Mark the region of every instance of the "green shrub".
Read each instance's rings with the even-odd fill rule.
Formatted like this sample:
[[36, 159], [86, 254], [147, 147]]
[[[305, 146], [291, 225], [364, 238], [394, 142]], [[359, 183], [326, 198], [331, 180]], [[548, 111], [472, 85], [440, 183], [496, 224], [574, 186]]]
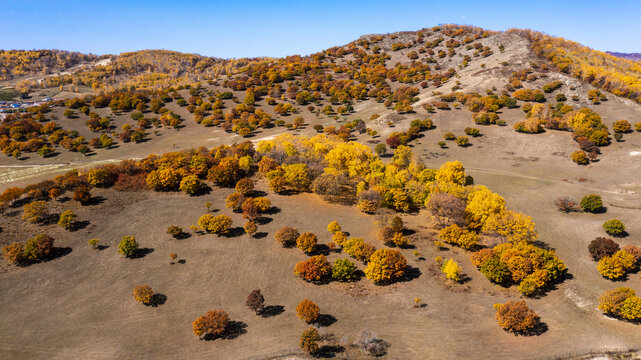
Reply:
[[126, 257], [131, 257], [135, 255], [138, 249], [138, 244], [134, 236], [124, 236], [120, 242], [118, 246], [118, 252]]
[[603, 211], [604, 209], [601, 197], [595, 194], [589, 194], [591, 195], [584, 196], [580, 202], [580, 205], [584, 211], [594, 213], [598, 213]]
[[332, 269], [332, 277], [337, 280], [342, 281], [346, 281], [351, 280], [355, 278], [355, 274], [356, 268], [353, 262], [347, 259], [335, 259]]
[[623, 224], [620, 220], [616, 219], [612, 219], [607, 221], [602, 225], [605, 231], [609, 234], [613, 236], [619, 236], [625, 233], [625, 228]]

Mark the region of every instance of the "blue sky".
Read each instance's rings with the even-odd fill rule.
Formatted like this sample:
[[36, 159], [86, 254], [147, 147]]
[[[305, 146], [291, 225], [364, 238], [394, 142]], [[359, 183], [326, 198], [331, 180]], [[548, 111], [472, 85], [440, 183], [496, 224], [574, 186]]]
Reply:
[[312, 53], [333, 46], [345, 44], [365, 34], [413, 30], [445, 23], [469, 24], [493, 30], [503, 30], [514, 27], [529, 28], [569, 39], [602, 51], [641, 52], [641, 39], [638, 26], [641, 19], [641, 1], [598, 1], [594, 0], [574, 1], [497, 1], [493, 0], [389, 1], [340, 1], [328, 0], [306, 1], [169, 1], [165, 0], [145, 1], [130, 0], [90, 1], [0, 0], [0, 49], [60, 49], [101, 54], [110, 54], [143, 49], [167, 49], [225, 58], [236, 57], [279, 56]]

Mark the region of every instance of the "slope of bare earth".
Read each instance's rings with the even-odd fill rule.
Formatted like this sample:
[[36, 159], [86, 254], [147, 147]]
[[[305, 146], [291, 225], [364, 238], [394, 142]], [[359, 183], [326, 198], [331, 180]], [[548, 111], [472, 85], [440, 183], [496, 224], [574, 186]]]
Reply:
[[[503, 110], [500, 115], [509, 126], [479, 126], [483, 135], [471, 139], [472, 147], [437, 147], [446, 131], [461, 135], [466, 127], [474, 126], [471, 113], [461, 108], [428, 114], [416, 105], [417, 114], [398, 115], [372, 100], [355, 104], [356, 112], [339, 121], [361, 118], [381, 133], [379, 139], [359, 134], [356, 140], [367, 144], [384, 139], [389, 132], [407, 129], [410, 119], [432, 117], [436, 127], [411, 145], [430, 168], [448, 161], [460, 160], [478, 184], [483, 184], [506, 198], [509, 207], [534, 217], [542, 242], [554, 249], [570, 270], [568, 278], [545, 295], [528, 301], [549, 329], [539, 336], [523, 337], [506, 333], [496, 325], [492, 304], [521, 297], [517, 291], [493, 285], [471, 265], [468, 254], [454, 247], [440, 252], [432, 243], [435, 232], [428, 212], [403, 216], [416, 248], [400, 250], [409, 259], [412, 277], [391, 286], [376, 287], [367, 278], [348, 284], [334, 282], [324, 285], [308, 284], [293, 276], [293, 264], [307, 257], [298, 250], [281, 248], [273, 239], [274, 231], [285, 224], [316, 233], [324, 244], [331, 240], [325, 225], [337, 219], [350, 234], [382, 247], [375, 237], [375, 217], [362, 214], [353, 207], [326, 203], [312, 194], [281, 196], [269, 192], [262, 181], [259, 186], [279, 209], [265, 218], [255, 240], [243, 234], [227, 238], [194, 234], [183, 240], [172, 239], [164, 232], [171, 223], [187, 229], [205, 212], [204, 202], [213, 202], [213, 213], [231, 215], [237, 228], [245, 221], [224, 207], [224, 198], [233, 190], [214, 188], [209, 194], [193, 197], [178, 193], [95, 191], [99, 203], [83, 207], [72, 201], [52, 202], [54, 214], [72, 208], [84, 227], [71, 233], [54, 225], [38, 226], [21, 221], [22, 208], [9, 208], [0, 220], [0, 246], [45, 232], [53, 236], [62, 250], [56, 259], [22, 268], [0, 264], [0, 359], [214, 358], [221, 359], [304, 358], [298, 348], [298, 336], [307, 327], [295, 316], [295, 305], [305, 297], [316, 302], [325, 316], [321, 332], [332, 333], [343, 351], [336, 354], [336, 358], [368, 358], [351, 345], [360, 329], [375, 330], [389, 345], [387, 359], [544, 359], [583, 353], [636, 348], [641, 341], [637, 325], [605, 317], [597, 308], [600, 293], [622, 285], [641, 291], [639, 273], [630, 274], [626, 281], [612, 282], [600, 276], [586, 249], [593, 238], [605, 235], [600, 225], [611, 217], [622, 220], [630, 235], [616, 241], [641, 247], [641, 133], [625, 134], [623, 140], [604, 148], [599, 160], [581, 168], [569, 160], [569, 154], [577, 148], [569, 132], [548, 131], [535, 135], [515, 133], [511, 125], [525, 118], [521, 109]], [[54, 158], [0, 159], [0, 189], [30, 183], [76, 167], [199, 146], [209, 147], [243, 140], [218, 128], [205, 128], [193, 122], [190, 113], [171, 102], [169, 108], [185, 117], [185, 126], [179, 130], [162, 129], [143, 144], [120, 144], [118, 148], [99, 151], [90, 157], [64, 151]], [[533, 56], [515, 35], [497, 34], [481, 41], [505, 45], [505, 49], [467, 68], [458, 70], [461, 90], [482, 92], [493, 87], [502, 89], [512, 71], [527, 67]], [[200, 342], [192, 332], [191, 321], [211, 309], [227, 310], [237, 332], [228, 338]], [[578, 198], [590, 193], [601, 194], [608, 209], [605, 214], [559, 213], [551, 203], [559, 196]], [[641, 106], [608, 95], [609, 100], [595, 107], [609, 127], [618, 119], [638, 120]], [[550, 72], [547, 77], [525, 85], [536, 89], [557, 78], [565, 83], [558, 92], [581, 97], [567, 102], [576, 107], [587, 105], [587, 86], [562, 74]], [[435, 256], [456, 259], [469, 279], [461, 285], [448, 285], [434, 267]], [[146, 307], [133, 301], [130, 290], [138, 283], [147, 283], [166, 298], [158, 307]], [[117, 243], [123, 235], [135, 235], [145, 250], [144, 258], [126, 259], [116, 253]], [[260, 287], [272, 316], [256, 316], [243, 306], [247, 293]], [[300, 109], [309, 126], [294, 133], [313, 135], [312, 124], [336, 125], [335, 120]], [[62, 126], [78, 128], [82, 135], [93, 136], [84, 125], [86, 118], [64, 119], [61, 108], [54, 109]], [[278, 127], [262, 131], [248, 140], [269, 138], [287, 130]], [[433, 91], [450, 92], [445, 89], [426, 88], [419, 94], [420, 103], [434, 100]], [[99, 238], [107, 248], [95, 251], [86, 244], [89, 238]], [[128, 114], [114, 115], [114, 126], [132, 123]], [[177, 253], [181, 263], [169, 265], [169, 253]], [[415, 297], [421, 298], [426, 307], [412, 307]], [[329, 253], [330, 262], [347, 254]], [[379, 121], [367, 121], [373, 113], [382, 115]], [[400, 58], [410, 49], [393, 54]], [[107, 108], [101, 115], [112, 115]]]

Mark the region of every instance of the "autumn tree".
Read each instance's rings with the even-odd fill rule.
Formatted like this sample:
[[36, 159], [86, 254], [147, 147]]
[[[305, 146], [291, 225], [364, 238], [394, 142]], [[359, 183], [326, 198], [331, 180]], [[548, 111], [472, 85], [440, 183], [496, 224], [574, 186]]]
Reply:
[[597, 269], [602, 276], [608, 279], [613, 280], [619, 279], [625, 276], [627, 273], [635, 268], [637, 262], [635, 256], [625, 250], [620, 250], [610, 256], [601, 257], [597, 265]]
[[67, 230], [71, 230], [75, 227], [76, 223], [77, 215], [71, 210], [66, 210], [60, 214], [60, 218], [57, 224]]
[[290, 247], [295, 246], [300, 235], [297, 229], [292, 227], [285, 226], [278, 229], [274, 235], [275, 239], [285, 247]]
[[583, 210], [587, 212], [596, 213], [602, 212], [604, 209], [602, 200], [600, 196], [596, 194], [591, 194], [583, 197], [581, 201], [580, 200], [580, 205]]
[[224, 311], [220, 310], [207, 311], [206, 315], [199, 317], [192, 323], [194, 334], [202, 338], [210, 336], [221, 336], [227, 329], [230, 322], [228, 314]]
[[245, 225], [244, 226], [245, 233], [249, 234], [251, 238], [252, 235], [255, 234], [257, 230], [257, 226], [255, 222], [251, 221], [247, 221]]
[[228, 233], [231, 226], [233, 222], [229, 216], [223, 214], [215, 216], [209, 214], [205, 214], [199, 218], [198, 223], [199, 227], [203, 230], [210, 233], [214, 233], [218, 235], [224, 235]]
[[306, 352], [310, 354], [315, 354], [319, 349], [318, 341], [322, 340], [318, 332], [314, 327], [310, 327], [304, 331], [301, 335], [299, 343], [301, 349]]
[[133, 290], [133, 295], [135, 300], [142, 303], [146, 305], [150, 304], [153, 298], [154, 293], [152, 289], [149, 285], [145, 284], [139, 284], [141, 285], [136, 285]]
[[217, 185], [229, 187], [233, 186], [239, 178], [241, 173], [238, 159], [234, 157], [224, 157], [219, 163], [219, 164], [211, 168], [208, 173], [207, 178], [212, 181], [216, 183]]
[[439, 225], [443, 227], [452, 224], [456, 224], [462, 227], [465, 223], [465, 213], [466, 203], [461, 199], [453, 195], [445, 193], [436, 193], [429, 197], [426, 206], [429, 209]]
[[186, 193], [190, 195], [194, 195], [200, 192], [203, 188], [203, 184], [201, 180], [197, 176], [193, 175], [186, 176], [180, 181], [179, 190]]
[[15, 265], [19, 265], [24, 262], [26, 258], [24, 252], [24, 245], [18, 242], [14, 242], [10, 244], [3, 247], [2, 250], [3, 256], [8, 263]]
[[46, 206], [46, 202], [42, 201], [34, 201], [25, 205], [24, 206], [22, 219], [34, 223], [42, 222], [48, 215], [47, 207]]
[[354, 263], [347, 259], [335, 259], [332, 269], [332, 278], [336, 280], [343, 281], [349, 281], [355, 279], [356, 275], [356, 267]]
[[612, 219], [607, 221], [602, 225], [602, 226], [605, 231], [610, 235], [615, 236], [620, 236], [625, 234], [625, 227], [621, 221], [617, 219]]
[[248, 178], [245, 178], [241, 179], [236, 183], [235, 190], [239, 193], [243, 195], [247, 195], [251, 193], [254, 189], [254, 183], [252, 179]]
[[318, 319], [320, 311], [319, 307], [312, 301], [307, 299], [304, 299], [297, 305], [296, 310], [297, 316], [302, 320], [308, 323], [312, 323]]
[[588, 247], [588, 250], [590, 254], [595, 261], [598, 261], [605, 257], [611, 256], [619, 250], [619, 246], [614, 240], [602, 237], [598, 237], [591, 241]]
[[118, 252], [126, 257], [133, 257], [136, 253], [138, 250], [139, 245], [138, 244], [134, 236], [123, 236], [118, 246]]
[[567, 197], [559, 197], [556, 201], [555, 199], [554, 205], [561, 211], [567, 213], [578, 210], [577, 204], [578, 205], [576, 201], [574, 201]]
[[460, 281], [460, 268], [456, 262], [451, 258], [450, 259], [445, 261], [442, 265], [441, 267], [441, 271], [445, 274], [447, 278], [456, 282]]
[[328, 224], [327, 229], [330, 233], [334, 234], [342, 230], [341, 226], [335, 221], [333, 221]]
[[405, 269], [407, 265], [407, 260], [399, 251], [390, 249], [379, 249], [373, 253], [365, 270], [365, 276], [376, 284], [388, 283], [400, 278], [405, 275]]
[[300, 235], [296, 240], [296, 246], [301, 250], [306, 253], [312, 253], [316, 250], [317, 246], [317, 239], [316, 235], [310, 232], [307, 232]]
[[253, 311], [257, 314], [261, 314], [264, 309], [264, 298], [259, 289], [256, 289], [251, 292], [248, 296], [245, 302], [245, 304], [249, 309]]
[[607, 291], [600, 296], [599, 303], [599, 309], [613, 316], [629, 320], [637, 320], [641, 318], [641, 299], [636, 296], [636, 292], [632, 289], [625, 287], [619, 287], [619, 288]]
[[328, 278], [332, 273], [332, 267], [324, 255], [317, 255], [312, 257], [307, 260], [299, 262], [295, 265], [294, 270], [295, 275], [296, 275], [306, 280], [306, 281], [315, 282], [321, 281]]
[[74, 189], [73, 198], [73, 200], [77, 201], [84, 205], [85, 204], [86, 204], [90, 201], [91, 197], [90, 192], [91, 188], [89, 186], [81, 185]]
[[521, 300], [519, 301], [509, 301], [503, 304], [495, 304], [494, 306], [497, 311], [496, 318], [499, 325], [505, 330], [509, 332], [513, 332], [519, 334], [526, 334], [534, 329], [539, 324], [539, 316], [532, 310], [528, 307], [525, 301]]
[[37, 234], [34, 238], [27, 240], [24, 249], [24, 256], [29, 260], [38, 261], [43, 259], [51, 255], [53, 251], [54, 239], [46, 234]]

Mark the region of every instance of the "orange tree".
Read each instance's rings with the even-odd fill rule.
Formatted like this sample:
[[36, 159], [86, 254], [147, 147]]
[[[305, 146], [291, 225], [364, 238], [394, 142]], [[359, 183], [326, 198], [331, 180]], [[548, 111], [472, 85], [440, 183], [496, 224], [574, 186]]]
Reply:
[[299, 262], [295, 265], [294, 269], [294, 273], [298, 276], [308, 281], [320, 281], [325, 279], [332, 274], [332, 267], [324, 255], [318, 255], [312, 257], [307, 260]]
[[522, 301], [509, 301], [503, 304], [495, 304], [494, 306], [497, 310], [496, 317], [498, 324], [507, 331], [517, 333], [526, 333], [534, 329], [537, 325], [539, 321], [539, 316], [532, 310], [528, 307], [525, 301], [521, 300]]
[[320, 310], [316, 304], [310, 300], [304, 299], [297, 305], [296, 310], [297, 316], [302, 320], [308, 323], [312, 323], [318, 319]]
[[199, 317], [192, 323], [194, 334], [201, 338], [209, 336], [218, 336], [223, 334], [229, 326], [229, 315], [224, 311], [218, 310], [207, 311], [206, 315]]

